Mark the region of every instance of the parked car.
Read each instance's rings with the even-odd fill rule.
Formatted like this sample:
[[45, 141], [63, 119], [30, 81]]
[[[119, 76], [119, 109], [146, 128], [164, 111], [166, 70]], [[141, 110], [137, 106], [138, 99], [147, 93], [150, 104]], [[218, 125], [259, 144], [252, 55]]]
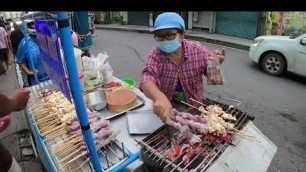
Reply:
[[250, 59], [260, 65], [263, 71], [271, 75], [279, 75], [286, 71], [294, 73], [299, 75], [306, 76], [306, 34], [295, 37], [287, 36], [261, 36], [256, 38], [250, 47], [249, 55]]

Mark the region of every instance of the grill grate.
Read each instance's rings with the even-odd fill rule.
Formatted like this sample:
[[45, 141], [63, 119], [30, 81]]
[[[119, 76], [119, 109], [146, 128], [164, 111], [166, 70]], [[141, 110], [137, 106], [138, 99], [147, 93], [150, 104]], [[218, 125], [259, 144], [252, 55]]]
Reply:
[[[205, 171], [222, 153], [232, 143], [233, 135], [229, 135], [228, 139], [222, 139], [219, 137], [208, 134], [201, 137], [204, 137], [203, 141], [193, 148], [198, 153], [191, 155], [189, 162], [184, 163], [184, 156], [190, 153], [188, 149], [183, 149], [182, 153], [177, 157], [171, 160], [168, 156], [167, 152], [170, 148], [172, 139], [179, 135], [179, 132], [174, 130], [173, 128], [167, 125], [164, 125], [141, 141], [138, 141], [142, 147], [141, 152], [141, 157], [143, 161], [149, 164], [163, 169], [163, 171], [171, 171], [169, 172], [178, 171]], [[235, 129], [240, 130], [246, 125], [248, 121], [253, 120], [255, 118], [247, 114], [234, 107], [223, 104], [212, 100], [206, 99], [201, 102], [207, 105], [211, 105], [216, 104], [222, 108], [225, 112], [229, 113], [238, 119], [235, 123]], [[188, 112], [192, 114], [199, 114], [198, 110], [194, 109], [190, 109]]]

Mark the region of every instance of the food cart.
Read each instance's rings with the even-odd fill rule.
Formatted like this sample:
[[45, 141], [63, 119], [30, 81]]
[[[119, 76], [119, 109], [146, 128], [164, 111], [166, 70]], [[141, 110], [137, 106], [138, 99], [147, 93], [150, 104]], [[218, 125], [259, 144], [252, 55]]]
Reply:
[[[186, 106], [182, 104], [183, 108], [191, 114], [197, 114], [193, 108], [197, 109], [202, 105], [208, 106], [217, 104], [224, 111], [237, 118], [234, 124], [235, 130], [243, 132], [246, 136], [253, 135], [249, 139], [241, 138], [233, 134], [216, 144], [209, 139], [203, 140], [200, 147], [205, 151], [193, 157], [187, 157], [189, 161], [185, 163], [187, 151], [183, 150], [174, 158], [164, 153], [171, 151], [172, 144], [170, 140], [174, 135], [178, 135], [177, 131], [171, 134], [169, 125], [160, 123], [157, 118], [152, 117], [152, 101], [146, 97], [138, 88], [132, 87], [114, 76], [108, 77], [107, 81], [101, 83], [96, 75], [88, 79], [83, 86], [78, 75], [78, 70], [73, 49], [67, 12], [58, 12], [57, 27], [56, 21], [40, 19], [36, 20], [36, 30], [38, 34], [38, 41], [46, 70], [51, 79], [31, 87], [31, 98], [27, 108], [30, 125], [34, 136], [37, 151], [45, 167], [50, 171], [144, 171], [144, 162], [152, 167], [156, 167], [165, 171], [266, 171], [275, 155], [277, 148], [253, 123], [254, 117], [245, 112], [241, 111], [238, 107], [241, 102], [224, 98], [218, 98], [214, 100], [204, 100], [195, 106], [191, 105]], [[145, 123], [139, 120], [131, 126], [131, 116], [141, 114], [143, 118], [153, 119]], [[131, 132], [132, 127], [138, 125], [139, 129], [155, 124], [151, 131], [145, 132]], [[57, 34], [57, 28], [60, 30], [61, 50]], [[92, 76], [96, 71], [89, 70], [85, 75]], [[230, 105], [220, 102], [220, 100], [231, 101]], [[31, 70], [35, 70], [32, 62]], [[94, 85], [89, 81], [94, 80]]]

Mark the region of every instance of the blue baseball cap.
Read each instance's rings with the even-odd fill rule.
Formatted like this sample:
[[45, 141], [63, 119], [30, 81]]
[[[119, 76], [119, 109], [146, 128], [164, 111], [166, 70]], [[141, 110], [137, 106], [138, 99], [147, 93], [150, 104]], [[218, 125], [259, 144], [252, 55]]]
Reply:
[[166, 12], [159, 15], [158, 16], [155, 21], [155, 23], [152, 31], [155, 31], [163, 29], [169, 29], [174, 28], [182, 30], [185, 30], [185, 23], [181, 16], [179, 14], [172, 12]]

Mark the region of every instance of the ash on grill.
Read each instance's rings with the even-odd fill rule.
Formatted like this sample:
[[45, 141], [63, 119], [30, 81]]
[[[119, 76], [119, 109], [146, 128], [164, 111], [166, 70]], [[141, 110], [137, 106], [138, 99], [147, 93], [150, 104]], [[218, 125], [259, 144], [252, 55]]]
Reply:
[[[205, 171], [224, 151], [229, 145], [234, 145], [230, 142], [233, 140], [233, 134], [229, 132], [225, 135], [221, 135], [210, 133], [200, 135], [201, 141], [199, 142], [190, 142], [182, 133], [170, 126], [165, 124], [157, 130], [141, 141], [136, 141], [142, 146], [141, 153], [141, 160], [148, 164], [163, 169], [163, 171]], [[203, 104], [208, 105], [217, 105], [222, 108], [223, 111], [235, 117], [234, 126], [235, 130], [240, 130], [250, 121], [255, 118], [243, 112], [232, 106], [225, 105], [218, 102], [207, 99], [203, 100]], [[197, 107], [193, 107], [197, 109], [190, 110], [189, 113], [194, 114], [199, 114]]]

